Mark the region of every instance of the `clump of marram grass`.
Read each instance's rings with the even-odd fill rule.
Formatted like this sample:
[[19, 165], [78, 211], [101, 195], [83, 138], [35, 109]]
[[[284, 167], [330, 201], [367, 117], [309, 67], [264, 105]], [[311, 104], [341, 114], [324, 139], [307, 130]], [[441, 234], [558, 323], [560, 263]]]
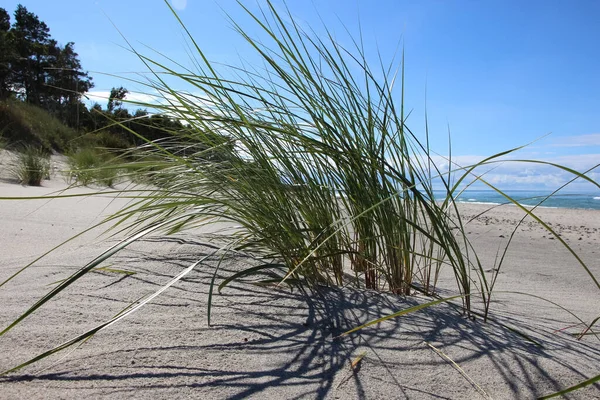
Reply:
[[22, 185], [36, 186], [40, 186], [43, 179], [50, 179], [50, 156], [48, 152], [38, 147], [30, 146], [25, 146], [16, 152], [16, 161], [12, 168], [13, 175]]
[[[194, 70], [176, 70], [134, 51], [155, 75], [148, 88], [163, 95], [164, 105], [146, 104], [185, 123], [186, 128], [167, 141], [150, 142], [135, 151], [137, 160], [127, 173], [157, 189], [112, 218], [137, 231], [132, 237], [115, 246], [57, 285], [50, 293], [6, 328], [0, 336], [99, 264], [144, 235], [158, 231], [172, 233], [190, 227], [226, 220], [240, 227], [236, 234], [219, 237], [221, 249], [241, 250], [265, 261], [262, 266], [248, 268], [232, 278], [270, 271], [270, 279], [279, 272], [278, 280], [315, 288], [324, 285], [351, 285], [406, 295], [419, 291], [435, 298], [428, 305], [461, 298], [464, 313], [487, 314], [494, 284], [500, 265], [489, 275], [484, 271], [466, 235], [457, 206], [458, 189], [477, 179], [500, 193], [541, 224], [572, 251], [551, 228], [516, 201], [472, 173], [476, 167], [492, 163], [515, 149], [494, 155], [476, 165], [441, 174], [432, 158], [427, 132], [420, 138], [407, 127], [403, 101], [404, 72], [400, 70], [400, 102], [396, 102], [395, 75], [389, 67], [374, 71], [367, 65], [363, 48], [346, 49], [330, 36], [314, 37], [307, 34], [287, 14], [288, 24], [267, 0], [268, 10], [259, 17], [246, 10], [263, 31], [268, 40], [254, 39], [232, 20], [239, 33], [264, 61], [264, 72], [248, 69], [218, 70], [189, 37], [198, 54]], [[436, 281], [441, 268], [450, 268], [456, 281], [456, 295], [442, 300], [436, 296]], [[83, 340], [148, 302], [150, 297], [114, 319], [43, 355], [47, 356]], [[600, 186], [584, 173], [553, 165], [595, 185]], [[202, 258], [172, 280], [169, 286], [202, 262]], [[176, 90], [172, 84], [177, 78], [189, 91]], [[475, 310], [474, 296], [480, 296], [484, 310]], [[594, 281], [598, 282], [585, 264], [573, 253]], [[444, 189], [444, 194], [434, 196], [434, 187]], [[95, 164], [89, 163], [81, 172], [95, 169]]]
[[[262, 26], [275, 45], [269, 48], [238, 30], [264, 59], [270, 70], [260, 76], [252, 71], [237, 71], [242, 77], [238, 82], [223, 78], [200, 52], [199, 73], [175, 73], [150, 59], [140, 56], [157, 75], [151, 87], [171, 102], [161, 110], [185, 122], [189, 128], [177, 143], [157, 143], [149, 148], [170, 167], [155, 174], [155, 182], [166, 181], [167, 192], [152, 200], [154, 221], [172, 221], [180, 229], [213, 214], [243, 227], [241, 237], [235, 238], [244, 249], [266, 259], [274, 258], [287, 267], [284, 277], [302, 280], [311, 284], [340, 285], [348, 283], [405, 295], [417, 290], [433, 295], [438, 270], [444, 263], [453, 269], [467, 314], [471, 311], [472, 284], [477, 280], [481, 285], [479, 292], [485, 302], [489, 293], [486, 277], [477, 261], [466, 257], [469, 244], [460, 226], [448, 217], [448, 209], [455, 209], [449, 176], [442, 175], [430, 160], [430, 150], [406, 127], [403, 106], [394, 101], [391, 73], [386, 69], [380, 82], [364, 60], [361, 48], [355, 58], [332, 39], [325, 41], [311, 38], [292, 23], [292, 29], [286, 29], [278, 14], [271, 7], [272, 27]], [[170, 74], [189, 87], [191, 93], [172, 90], [162, 79], [165, 74]], [[448, 190], [440, 203], [433, 193], [434, 181]], [[356, 66], [362, 75], [356, 78], [350, 70]], [[147, 216], [135, 223], [152, 222]], [[178, 218], [188, 214], [184, 224]], [[353, 272], [351, 278], [343, 269]], [[174, 196], [178, 205], [173, 207]]]
[[83, 185], [97, 184], [105, 186], [111, 187], [116, 183], [119, 173], [119, 168], [117, 165], [115, 156], [105, 152], [102, 152], [97, 149], [88, 147], [84, 147], [68, 155], [68, 161], [69, 167], [68, 176], [68, 180]]

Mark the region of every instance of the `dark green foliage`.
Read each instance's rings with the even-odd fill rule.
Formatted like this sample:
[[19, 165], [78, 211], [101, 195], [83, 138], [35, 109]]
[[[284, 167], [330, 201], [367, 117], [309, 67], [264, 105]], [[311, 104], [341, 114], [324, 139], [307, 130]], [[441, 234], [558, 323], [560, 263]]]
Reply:
[[6, 9], [0, 8], [0, 100], [9, 96], [10, 88], [11, 64], [15, 61], [16, 53], [13, 44], [13, 37], [10, 31], [10, 17]]
[[13, 75], [12, 82], [18, 92], [31, 104], [40, 105], [43, 103], [42, 94], [45, 81], [44, 76], [46, 68], [51, 66], [51, 47], [56, 46], [55, 42], [51, 40], [48, 26], [38, 18], [35, 14], [28, 12], [24, 6], [18, 5], [15, 14], [15, 20], [11, 30], [14, 40], [14, 45], [17, 55], [12, 65]]
[[10, 17], [8, 13], [4, 8], [0, 8], [0, 32], [8, 32], [10, 28]]
[[117, 109], [121, 108], [124, 99], [129, 92], [128, 90], [123, 87], [113, 88], [112, 87], [109, 97], [107, 105], [107, 112], [113, 112]]
[[82, 113], [86, 108], [81, 102], [81, 96], [93, 86], [91, 78], [84, 72], [74, 48], [74, 43], [70, 42], [63, 46], [59, 45], [51, 36], [49, 27], [34, 14], [20, 4], [15, 11], [12, 27], [7, 11], [0, 8], [0, 99], [5, 99], [13, 95], [28, 103], [39, 106], [50, 112], [67, 125], [77, 128]]
[[77, 54], [74, 49], [74, 42], [69, 42], [62, 48], [53, 49], [56, 53], [55, 62], [53, 66], [48, 68], [49, 74], [47, 78], [47, 88], [48, 104], [47, 108], [62, 121], [66, 124], [78, 129], [80, 126], [80, 120], [85, 107], [81, 100], [81, 95], [93, 87], [91, 80], [86, 73], [81, 71], [81, 65]]
[[[93, 87], [92, 79], [83, 70], [73, 41], [61, 46], [50, 36], [50, 28], [26, 7], [19, 5], [15, 12], [12, 27], [9, 13], [0, 7], [0, 100], [10, 98], [17, 99], [45, 110], [63, 124], [73, 128], [78, 132], [91, 132], [77, 142], [80, 147], [88, 139], [88, 145], [97, 144], [102, 147], [121, 149], [143, 144], [148, 140], [168, 138], [185, 130], [179, 121], [165, 115], [149, 113], [141, 108], [132, 115], [125, 107], [128, 90], [123, 87], [112, 88], [105, 111], [98, 103], [88, 109], [82, 101], [82, 95]], [[7, 110], [1, 111], [0, 122], [9, 127], [6, 136], [8, 143], [20, 142], [64, 151], [75, 135], [63, 127], [58, 129], [54, 120], [48, 127], [47, 133], [45, 126], [34, 126], [39, 113], [36, 109], [24, 106], [19, 109], [33, 115], [7, 115]], [[62, 138], [57, 136], [61, 131], [66, 134]]]
[[77, 138], [74, 143], [76, 148], [93, 147], [112, 151], [117, 153], [127, 149], [132, 146], [131, 142], [125, 140], [119, 136], [106, 130], [102, 130], [100, 131], [87, 133]]

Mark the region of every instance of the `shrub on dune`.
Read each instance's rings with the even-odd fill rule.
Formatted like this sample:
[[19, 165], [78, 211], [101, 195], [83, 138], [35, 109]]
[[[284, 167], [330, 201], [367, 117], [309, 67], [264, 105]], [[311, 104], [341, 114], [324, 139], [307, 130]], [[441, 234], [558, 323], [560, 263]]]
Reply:
[[119, 167], [115, 161], [115, 157], [107, 153], [103, 153], [99, 150], [94, 148], [87, 147], [79, 149], [68, 156], [69, 169], [68, 174], [69, 180], [83, 185], [98, 184], [105, 186], [112, 187], [116, 182], [119, 172]]
[[22, 184], [32, 186], [40, 186], [43, 179], [49, 179], [50, 171], [50, 155], [44, 150], [40, 148], [32, 146], [25, 146], [16, 153], [16, 162], [13, 168], [13, 173], [16, 179]]

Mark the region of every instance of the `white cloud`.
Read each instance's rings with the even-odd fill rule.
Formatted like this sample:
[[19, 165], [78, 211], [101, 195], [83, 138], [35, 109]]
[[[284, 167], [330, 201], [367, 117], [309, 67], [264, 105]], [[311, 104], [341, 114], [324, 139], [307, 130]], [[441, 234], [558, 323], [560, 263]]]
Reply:
[[[473, 174], [466, 178], [464, 183], [468, 184], [476, 180], [479, 175], [491, 184], [497, 186], [501, 189], [555, 189], [573, 179], [573, 174], [551, 165], [516, 161], [520, 159], [533, 159], [560, 165], [582, 172], [586, 171], [600, 163], [600, 151], [591, 150], [587, 154], [569, 155], [559, 155], [541, 151], [533, 152], [526, 150], [509, 154], [497, 159], [493, 162], [475, 169]], [[153, 93], [128, 93], [126, 100], [147, 104], [146, 108], [151, 108], [152, 103], [158, 105], [170, 101], [172, 109], [180, 108], [184, 117], [187, 113], [182, 103], [201, 109], [208, 110], [214, 108], [214, 104], [207, 97], [197, 93], [180, 94], [180, 101], [167, 92], [162, 97], [159, 92]], [[467, 168], [483, 161], [487, 156], [473, 154], [453, 156], [451, 167], [448, 159], [441, 155], [432, 156], [433, 163], [439, 167], [441, 173], [445, 173], [450, 169], [455, 171], [454, 175], [457, 179], [465, 172], [462, 168]], [[570, 139], [571, 145], [592, 146], [596, 143], [600, 144], [600, 134], [576, 136]], [[575, 190], [598, 190], [593, 185], [578, 178], [569, 188]], [[97, 100], [105, 104], [110, 93], [109, 91], [96, 91], [87, 93], [90, 99]], [[593, 180], [600, 183], [600, 167], [586, 174]], [[422, 166], [427, 166], [427, 162], [421, 157], [420, 161]], [[191, 122], [193, 116], [187, 116], [186, 121]], [[138, 108], [137, 104], [131, 104], [129, 108]], [[215, 125], [215, 129], [219, 130], [223, 127]], [[552, 146], [558, 145], [557, 141]], [[482, 183], [476, 185], [482, 187]]]
[[[124, 106], [129, 109], [146, 108], [152, 109], [153, 105], [159, 106], [168, 104], [171, 109], [178, 108], [184, 109], [183, 104], [194, 107], [210, 107], [212, 103], [204, 96], [197, 93], [189, 93], [179, 92], [176, 97], [169, 93], [159, 93], [158, 91], [148, 92], [137, 92], [129, 91], [125, 97]], [[110, 91], [105, 90], [87, 91], [86, 96], [89, 100], [89, 105], [98, 102], [104, 106], [110, 95]]]
[[[518, 154], [503, 157], [495, 162], [476, 168], [471, 175], [464, 180], [464, 185], [474, 182], [479, 176], [487, 182], [502, 189], [555, 189], [576, 177], [572, 173], [548, 164], [525, 162], [517, 160], [530, 158], [536, 160], [561, 165], [582, 173], [600, 164], [600, 154], [596, 153], [573, 155], [534, 157], [519, 157]], [[460, 168], [466, 169], [484, 160], [487, 157], [476, 155], [467, 155], [465, 156], [456, 156], [452, 159], [455, 178], [459, 178], [465, 171]], [[578, 179], [570, 184], [569, 188], [579, 190], [599, 189], [583, 179]], [[448, 172], [449, 161], [442, 156], [434, 156], [432, 161], [439, 167], [442, 172]], [[596, 182], [600, 182], [600, 166], [585, 174]], [[479, 182], [478, 186], [484, 185]]]
[[174, 8], [181, 11], [185, 9], [187, 6], [187, 0], [171, 0], [171, 2]]
[[566, 137], [557, 138], [550, 146], [557, 147], [579, 147], [600, 146], [600, 133], [594, 133], [592, 134], [578, 135]]
[[[131, 102], [136, 102], [150, 104], [157, 104], [160, 98], [156, 93], [156, 95], [152, 94], [144, 93], [131, 92], [127, 94], [125, 99]], [[86, 95], [90, 100], [90, 102], [107, 102], [110, 95], [110, 91], [91, 91], [86, 93]]]
[[[208, 117], [202, 121], [203, 126], [210, 125], [210, 112], [215, 112], [215, 104], [209, 98], [198, 93], [180, 92], [175, 95], [169, 92], [161, 92], [157, 89], [152, 92], [128, 92], [123, 102], [123, 107], [127, 109], [132, 113], [139, 109], [144, 109], [151, 114], [158, 113], [164, 114], [178, 120], [184, 124], [194, 124], [199, 116]], [[104, 90], [86, 92], [87, 106], [90, 107], [97, 102], [105, 109], [111, 92]], [[222, 125], [214, 123], [212, 129], [226, 132]], [[208, 114], [204, 112], [210, 110]]]

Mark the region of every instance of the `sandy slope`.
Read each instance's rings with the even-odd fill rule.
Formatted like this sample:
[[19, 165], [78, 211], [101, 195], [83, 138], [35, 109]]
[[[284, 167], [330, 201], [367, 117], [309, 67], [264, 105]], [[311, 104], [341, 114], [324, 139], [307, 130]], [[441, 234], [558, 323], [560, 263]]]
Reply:
[[[235, 283], [215, 299], [211, 328], [207, 326], [207, 295], [214, 257], [137, 313], [102, 332], [74, 351], [63, 352], [0, 380], [0, 399], [42, 398], [273, 398], [336, 398], [477, 399], [485, 396], [434, 348], [455, 361], [482, 390], [494, 399], [532, 398], [563, 388], [600, 373], [600, 340], [589, 335], [581, 342], [572, 338], [577, 320], [569, 313], [534, 297], [504, 291], [528, 293], [553, 299], [588, 321], [600, 315], [600, 292], [572, 256], [534, 222], [525, 221], [499, 272], [493, 318], [533, 337], [541, 347], [496, 324], [464, 319], [447, 304], [374, 326], [344, 339], [333, 339], [347, 328], [427, 300], [420, 298], [401, 298], [372, 292], [346, 289], [323, 290], [305, 295], [287, 290], [261, 288], [245, 283]], [[204, 245], [202, 235], [183, 234], [177, 237], [144, 239], [111, 260], [109, 268], [136, 272], [129, 276], [109, 271], [93, 272], [0, 339], [0, 369], [5, 370], [110, 318], [139, 297], [152, 292], [212, 249]], [[127, 203], [108, 195], [57, 200], [0, 201], [0, 282], [36, 257]], [[3, 328], [52, 287], [116, 241], [93, 231], [61, 248], [0, 289], [0, 324]], [[541, 213], [600, 277], [600, 212], [544, 209]], [[492, 271], [498, 247], [510, 236], [512, 224], [521, 217], [516, 207], [503, 207], [471, 222], [466, 226], [486, 269]], [[0, 196], [38, 196], [65, 186], [57, 179], [37, 189], [0, 181]], [[227, 275], [251, 261], [237, 258], [228, 259], [220, 275]], [[600, 398], [599, 385], [575, 393], [572, 398]], [[352, 374], [348, 363], [365, 351], [365, 356]], [[465, 215], [475, 215], [483, 206], [464, 206]], [[453, 285], [443, 277], [440, 285], [444, 294]], [[79, 193], [93, 192], [89, 189], [77, 189]]]

